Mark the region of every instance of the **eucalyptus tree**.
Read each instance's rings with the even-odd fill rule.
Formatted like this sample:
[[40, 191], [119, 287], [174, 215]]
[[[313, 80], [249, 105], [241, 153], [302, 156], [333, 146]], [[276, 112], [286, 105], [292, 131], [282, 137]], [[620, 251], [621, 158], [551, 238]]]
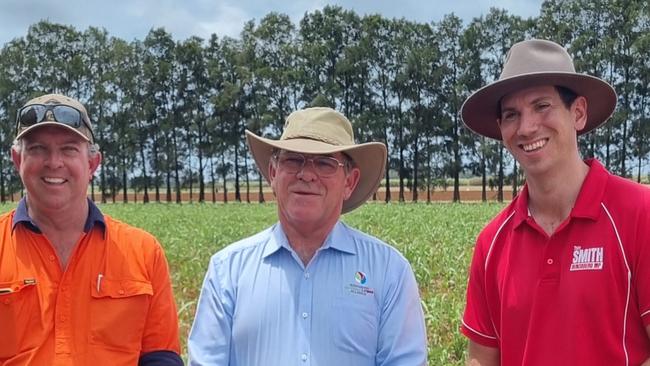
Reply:
[[[109, 41], [108, 76], [110, 83], [105, 87], [113, 103], [111, 107], [113, 113], [105, 123], [110, 126], [106, 140], [114, 142], [102, 147], [105, 158], [109, 157], [114, 164], [108, 168], [114, 172], [115, 180], [121, 182], [123, 202], [128, 202], [129, 174], [135, 171], [137, 138], [137, 123], [145, 118], [141, 107], [143, 95], [142, 70], [142, 44], [138, 42], [129, 43], [119, 38], [112, 37]], [[114, 202], [117, 187], [112, 187], [111, 192]], [[103, 195], [101, 201], [106, 202]], [[107, 181], [102, 177], [103, 182]]]
[[[343, 35], [341, 49], [334, 71], [333, 79], [336, 86], [330, 94], [335, 100], [335, 104], [340, 111], [353, 122], [357, 122], [359, 118], [368, 108], [370, 96], [369, 67], [369, 61], [366, 53], [367, 45], [362, 35], [361, 20], [357, 14], [351, 11], [344, 11], [336, 17], [329, 16], [327, 25], [337, 30], [342, 29]], [[366, 137], [359, 133], [365, 129], [358, 123], [353, 123], [357, 137], [364, 141]]]
[[[175, 61], [176, 94], [174, 95], [173, 112], [170, 119], [170, 144], [169, 153], [173, 158], [173, 168], [175, 172], [176, 185], [179, 183], [178, 177], [179, 159], [184, 157], [187, 161], [186, 165], [189, 176], [187, 180], [190, 190], [190, 200], [193, 196], [192, 185], [194, 181], [193, 177], [192, 160], [198, 163], [197, 173], [199, 188], [199, 202], [205, 202], [205, 178], [204, 173], [206, 165], [207, 117], [206, 109], [209, 97], [208, 93], [210, 89], [203, 40], [198, 37], [191, 37], [176, 46]], [[180, 145], [181, 136], [185, 138], [185, 146]], [[180, 202], [178, 186], [176, 190], [177, 202]], [[187, 153], [183, 157], [183, 151]]]
[[[111, 124], [107, 123], [112, 114], [111, 107], [116, 101], [109, 89], [111, 81], [111, 68], [109, 64], [111, 49], [109, 48], [108, 33], [105, 29], [90, 27], [81, 34], [81, 64], [83, 68], [83, 76], [78, 82], [78, 92], [86, 101], [85, 106], [93, 120], [93, 128], [96, 141], [104, 150], [106, 156], [113, 156], [116, 151], [110, 151], [113, 144], [109, 144], [114, 140], [106, 138], [112, 128]], [[112, 165], [105, 163], [100, 165], [100, 181], [101, 201], [105, 202], [106, 171]], [[95, 199], [94, 194], [95, 186], [93, 178], [91, 182], [91, 198]]]
[[308, 102], [314, 99], [317, 95], [321, 94], [332, 97], [338, 104], [342, 104], [342, 82], [336, 79], [336, 69], [344, 56], [345, 48], [358, 39], [358, 29], [353, 26], [358, 18], [355, 12], [344, 10], [340, 7], [326, 6], [321, 10], [317, 10], [311, 13], [307, 13], [300, 21], [299, 31], [300, 57], [303, 63], [304, 77], [304, 94], [302, 98], [303, 102]]
[[[486, 82], [484, 81], [483, 54], [489, 41], [484, 30], [484, 20], [481, 16], [480, 18], [474, 18], [464, 31], [461, 38], [461, 45], [464, 71], [461, 77], [461, 85], [464, 87], [463, 94], [467, 96], [472, 92], [479, 89]], [[487, 189], [488, 179], [487, 175], [488, 167], [488, 156], [494, 148], [494, 143], [488, 138], [471, 133], [468, 137], [467, 145], [478, 157], [478, 164], [472, 164], [470, 159], [470, 167], [474, 166], [478, 169], [473, 172], [481, 176], [481, 198], [483, 202], [487, 201]]]
[[636, 158], [636, 178], [637, 182], [641, 182], [641, 176], [644, 165], [650, 151], [650, 144], [648, 140], [650, 136], [650, 59], [647, 57], [639, 57], [639, 55], [646, 55], [650, 53], [650, 10], [647, 9], [639, 13], [639, 35], [635, 40], [632, 49], [633, 59], [634, 65], [632, 69], [635, 70], [633, 106], [634, 115], [632, 122], [632, 135], [634, 139], [632, 148], [634, 157]]
[[401, 19], [395, 21], [395, 31], [392, 44], [394, 51], [394, 62], [396, 66], [395, 74], [390, 83], [391, 91], [393, 102], [393, 125], [391, 129], [394, 134], [394, 144], [397, 151], [396, 163], [397, 167], [399, 184], [398, 197], [399, 202], [405, 202], [405, 189], [404, 180], [411, 175], [406, 165], [406, 160], [409, 153], [408, 147], [409, 143], [409, 133], [410, 120], [409, 111], [411, 107], [408, 102], [407, 97], [407, 91], [405, 86], [409, 78], [406, 66], [411, 49], [410, 48], [413, 26], [414, 23]]
[[[143, 43], [144, 47], [143, 80], [145, 84], [145, 98], [146, 124], [139, 129], [141, 149], [141, 154], [143, 173], [143, 181], [145, 194], [144, 201], [148, 203], [148, 182], [149, 178], [146, 173], [147, 163], [147, 158], [151, 159], [152, 179], [155, 191], [155, 201], [160, 201], [160, 185], [161, 169], [165, 168], [161, 161], [165, 160], [166, 144], [165, 137], [168, 131], [165, 131], [163, 122], [169, 117], [172, 105], [172, 94], [173, 66], [175, 43], [170, 34], [162, 28], [150, 30]], [[148, 143], [151, 150], [144, 151]]]
[[453, 193], [453, 202], [460, 202], [460, 175], [462, 168], [461, 145], [462, 123], [459, 116], [459, 112], [464, 95], [460, 93], [462, 89], [461, 83], [463, 74], [463, 58], [461, 45], [463, 30], [463, 25], [461, 19], [454, 15], [447, 15], [436, 27], [435, 33], [442, 57], [440, 61], [441, 75], [438, 97], [441, 102], [441, 121], [447, 121], [448, 128], [444, 136], [449, 143], [449, 153], [451, 157], [450, 170], [454, 182]]
[[222, 92], [224, 88], [225, 82], [223, 71], [225, 67], [222, 55], [222, 48], [223, 44], [216, 34], [212, 34], [204, 50], [204, 56], [206, 60], [206, 69], [209, 87], [208, 94], [208, 106], [209, 106], [206, 124], [207, 133], [206, 138], [206, 152], [210, 167], [210, 177], [212, 197], [212, 201], [216, 202], [218, 174], [221, 174], [223, 179], [223, 202], [228, 202], [228, 188], [226, 183], [227, 175], [229, 168], [226, 158], [229, 140], [228, 137], [228, 126], [222, 117], [220, 108], [221, 102], [218, 97]]
[[[214, 115], [218, 121], [220, 133], [220, 138], [223, 143], [221, 154], [221, 165], [220, 169], [222, 176], [224, 188], [224, 201], [227, 201], [226, 185], [228, 176], [232, 169], [234, 177], [235, 200], [241, 201], [240, 184], [240, 160], [244, 147], [243, 134], [245, 125], [244, 108], [244, 89], [242, 83], [242, 70], [240, 66], [240, 59], [242, 51], [242, 41], [228, 37], [224, 37], [219, 44], [218, 66], [213, 65], [213, 70], [218, 70], [218, 77], [222, 87], [219, 93], [214, 96]], [[229, 153], [232, 153], [232, 161], [227, 160]]]
[[[427, 177], [426, 185], [430, 186], [431, 177], [430, 170], [431, 153], [430, 140], [435, 132], [440, 130], [441, 119], [433, 117], [441, 117], [442, 113], [433, 113], [433, 109], [442, 110], [439, 106], [435, 109], [434, 104], [440, 104], [438, 88], [442, 81], [444, 70], [441, 66], [441, 56], [438, 47], [439, 39], [435, 38], [432, 27], [428, 24], [410, 23], [411, 29], [406, 62], [404, 72], [405, 77], [403, 84], [405, 98], [411, 107], [409, 113], [411, 119], [410, 132], [409, 136], [412, 156], [412, 201], [416, 202], [418, 198], [418, 192], [421, 185], [419, 180], [421, 175]], [[421, 173], [421, 168], [424, 168], [424, 174]], [[421, 153], [424, 146], [424, 154]]]
[[643, 9], [648, 7], [645, 2], [625, 0], [617, 0], [609, 4], [611, 23], [610, 34], [614, 42], [614, 62], [618, 76], [614, 84], [619, 96], [617, 111], [620, 115], [618, 119], [621, 139], [617, 141], [621, 144], [618, 148], [619, 169], [617, 173], [624, 177], [628, 175], [626, 164], [628, 157], [628, 145], [631, 140], [630, 135], [630, 120], [634, 113], [632, 109], [636, 81], [637, 65], [634, 58], [640, 56], [633, 53], [635, 43], [640, 34], [638, 20]]
[[[243, 143], [245, 144], [243, 137], [245, 128], [258, 133], [263, 127], [263, 116], [266, 112], [268, 105], [267, 95], [264, 90], [263, 83], [261, 75], [262, 63], [259, 57], [261, 40], [257, 36], [255, 22], [252, 20], [245, 24], [241, 33], [242, 43], [241, 53], [238, 58], [238, 69], [241, 76], [243, 104], [245, 107], [241, 109], [241, 117], [243, 121], [241, 133]], [[243, 162], [242, 171], [244, 177], [245, 191], [245, 201], [250, 204], [250, 171], [254, 169], [249, 168], [250, 165], [255, 166], [250, 160], [248, 153], [248, 149], [244, 147], [242, 152], [243, 156], [242, 161]], [[262, 179], [258, 173], [258, 202], [263, 202]]]
[[385, 173], [385, 202], [391, 202], [390, 175], [390, 159], [392, 152], [391, 134], [390, 126], [394, 124], [393, 119], [393, 109], [392, 102], [393, 98], [392, 83], [397, 73], [399, 66], [395, 61], [395, 50], [393, 46], [394, 38], [397, 31], [396, 21], [387, 19], [379, 15], [372, 15], [362, 18], [362, 29], [369, 66], [371, 88], [375, 91], [372, 95], [371, 110], [367, 115], [367, 125], [373, 136], [385, 144], [388, 150]]
[[41, 21], [29, 27], [23, 52], [27, 55], [26, 60], [25, 78], [29, 82], [22, 87], [35, 92], [58, 92], [81, 100], [85, 100], [84, 96], [80, 94], [81, 87], [80, 83], [84, 78], [84, 70], [82, 58], [82, 49], [81, 34], [70, 26], [52, 23], [48, 21]]

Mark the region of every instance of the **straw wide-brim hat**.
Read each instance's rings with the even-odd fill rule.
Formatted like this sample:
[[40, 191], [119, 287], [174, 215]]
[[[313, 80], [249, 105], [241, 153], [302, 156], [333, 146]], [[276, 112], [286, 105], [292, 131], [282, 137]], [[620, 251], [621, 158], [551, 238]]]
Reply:
[[366, 202], [378, 188], [385, 170], [387, 151], [384, 143], [374, 142], [355, 144], [354, 135], [350, 121], [340, 113], [330, 108], [316, 107], [301, 110], [291, 113], [286, 120], [283, 133], [278, 141], [261, 137], [247, 130], [246, 137], [251, 153], [262, 175], [270, 184], [269, 173], [269, 165], [271, 156], [274, 149], [278, 149], [306, 154], [313, 154], [317, 155], [341, 152], [346, 154], [354, 161], [355, 165], [360, 171], [360, 179], [357, 186], [348, 199], [343, 202], [342, 213], [349, 212]]
[[469, 129], [478, 134], [495, 139], [501, 140], [501, 134], [497, 122], [498, 105], [503, 97], [513, 92], [529, 87], [547, 85], [566, 87], [580, 96], [584, 96], [587, 100], [587, 122], [585, 126], [578, 134], [584, 134], [598, 127], [607, 121], [614, 111], [617, 99], [616, 94], [612, 86], [602, 79], [581, 73], [576, 73], [572, 58], [563, 47], [551, 41], [532, 39], [514, 44], [507, 55], [502, 72], [498, 80], [474, 92], [464, 103], [461, 108], [462, 120]]

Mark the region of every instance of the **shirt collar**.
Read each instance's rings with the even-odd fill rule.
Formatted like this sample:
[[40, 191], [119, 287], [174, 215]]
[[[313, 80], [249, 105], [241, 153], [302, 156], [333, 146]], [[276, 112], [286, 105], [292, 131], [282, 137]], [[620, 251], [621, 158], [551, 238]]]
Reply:
[[588, 173], [584, 181], [571, 214], [572, 217], [581, 217], [596, 220], [601, 212], [601, 204], [605, 191], [607, 182], [610, 174], [598, 160], [594, 159], [588, 159], [585, 162], [590, 168]]
[[[353, 238], [348, 233], [349, 228], [344, 224], [338, 221], [328, 235], [321, 249], [333, 249], [351, 254], [356, 254], [356, 249]], [[271, 229], [271, 237], [264, 248], [263, 255], [264, 258], [278, 251], [280, 248], [284, 248], [289, 251], [293, 251], [284, 232], [280, 223], [276, 223]]]
[[[15, 211], [12, 223], [12, 231], [18, 223], [22, 223], [29, 229], [37, 233], [41, 233], [41, 231], [29, 216], [25, 196], [19, 202]], [[87, 233], [97, 224], [105, 231], [106, 224], [102, 213], [92, 200], [88, 199], [89, 211], [84, 227], [84, 232]]]
[[[584, 161], [589, 167], [589, 171], [583, 183], [573, 208], [570, 214], [571, 218], [588, 218], [596, 220], [600, 212], [600, 204], [604, 194], [609, 173], [599, 161], [595, 159], [588, 159]], [[515, 205], [515, 210], [514, 223], [516, 228], [530, 216], [528, 206], [528, 189], [526, 184], [518, 196]]]

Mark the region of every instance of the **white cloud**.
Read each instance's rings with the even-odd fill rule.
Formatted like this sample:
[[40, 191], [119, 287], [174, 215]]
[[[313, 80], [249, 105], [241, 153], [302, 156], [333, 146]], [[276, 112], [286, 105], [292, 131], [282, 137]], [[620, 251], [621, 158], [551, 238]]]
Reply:
[[208, 20], [198, 22], [194, 27], [194, 31], [193, 33], [205, 39], [209, 38], [211, 34], [216, 34], [222, 36], [238, 37], [245, 23], [254, 17], [242, 9], [232, 5], [221, 3], [214, 11], [213, 16], [208, 17]]

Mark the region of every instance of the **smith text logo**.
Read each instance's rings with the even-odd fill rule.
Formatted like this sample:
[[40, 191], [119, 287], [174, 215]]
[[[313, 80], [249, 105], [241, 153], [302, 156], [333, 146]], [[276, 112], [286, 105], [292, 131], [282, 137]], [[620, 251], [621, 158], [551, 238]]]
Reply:
[[602, 270], [603, 266], [604, 251], [603, 247], [585, 248], [580, 247], [582, 246], [574, 246], [573, 257], [572, 263], [569, 271], [596, 270]]

